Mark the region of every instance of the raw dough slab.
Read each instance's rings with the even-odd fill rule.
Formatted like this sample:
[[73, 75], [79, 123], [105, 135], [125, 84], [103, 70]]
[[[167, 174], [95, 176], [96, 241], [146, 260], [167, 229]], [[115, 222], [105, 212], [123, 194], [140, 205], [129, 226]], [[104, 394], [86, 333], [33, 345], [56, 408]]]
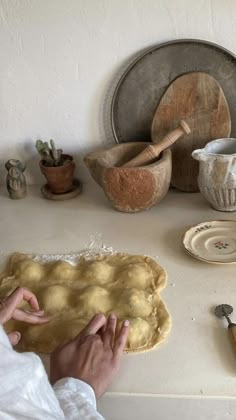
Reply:
[[[9, 259], [6, 269], [0, 276], [0, 298], [4, 297], [20, 285], [26, 287], [36, 294], [41, 308], [52, 318], [48, 324], [40, 325], [29, 325], [16, 321], [9, 321], [6, 325], [7, 332], [19, 330], [22, 334], [19, 350], [34, 351], [42, 353], [50, 353], [61, 343], [75, 337], [87, 323], [95, 313], [101, 312], [107, 315], [112, 312], [117, 314], [119, 320], [118, 324], [128, 318], [130, 322], [130, 331], [126, 351], [131, 352], [147, 351], [162, 342], [170, 330], [171, 322], [170, 317], [160, 295], [160, 291], [166, 284], [166, 273], [164, 269], [149, 257], [125, 254], [116, 254], [105, 256], [99, 256], [95, 259], [89, 260], [81, 258], [79, 262], [75, 265], [63, 260], [44, 263], [34, 260], [27, 255], [18, 253], [14, 253]], [[21, 307], [28, 308], [28, 304], [24, 302]]]

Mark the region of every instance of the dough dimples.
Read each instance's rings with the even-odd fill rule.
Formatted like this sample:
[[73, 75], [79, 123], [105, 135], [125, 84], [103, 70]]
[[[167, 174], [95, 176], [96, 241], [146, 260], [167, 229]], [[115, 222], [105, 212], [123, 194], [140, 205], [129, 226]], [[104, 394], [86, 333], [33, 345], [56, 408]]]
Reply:
[[50, 323], [42, 325], [28, 325], [21, 322], [11, 321], [6, 324], [7, 332], [18, 330], [23, 334], [19, 344], [19, 350], [49, 353], [62, 343], [77, 336], [91, 318], [97, 313], [103, 313], [106, 317], [111, 313], [117, 313], [119, 326], [123, 320], [130, 319], [130, 331], [126, 351], [131, 352], [141, 352], [149, 350], [161, 343], [166, 337], [171, 327], [171, 320], [165, 305], [160, 296], [160, 290], [166, 285], [166, 274], [164, 269], [152, 259], [145, 256], [125, 254], [100, 255], [91, 259], [81, 258], [74, 266], [64, 260], [52, 262], [38, 262], [26, 255], [17, 253], [12, 255], [5, 270], [0, 276], [0, 297], [10, 293], [17, 286], [26, 286], [37, 296], [40, 306], [50, 318]]

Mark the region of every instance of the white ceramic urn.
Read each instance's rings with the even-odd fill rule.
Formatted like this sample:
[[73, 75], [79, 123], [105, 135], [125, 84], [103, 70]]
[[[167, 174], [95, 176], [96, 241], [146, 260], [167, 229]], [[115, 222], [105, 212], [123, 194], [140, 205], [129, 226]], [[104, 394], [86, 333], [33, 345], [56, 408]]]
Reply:
[[236, 139], [232, 138], [222, 138], [210, 142], [202, 149], [198, 149], [192, 152], [192, 157], [200, 162], [198, 180], [199, 189], [203, 195], [211, 204], [216, 210], [229, 212], [232, 211], [236, 211]]

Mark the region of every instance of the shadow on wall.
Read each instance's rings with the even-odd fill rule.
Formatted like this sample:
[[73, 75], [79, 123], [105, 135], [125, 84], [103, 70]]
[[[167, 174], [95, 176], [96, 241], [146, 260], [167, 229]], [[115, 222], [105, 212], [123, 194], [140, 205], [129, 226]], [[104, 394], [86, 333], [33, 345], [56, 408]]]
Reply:
[[[31, 140], [33, 139], [27, 139], [24, 144], [23, 146], [23, 150], [25, 158], [23, 159], [26, 165], [28, 184], [32, 184], [37, 183], [37, 179], [40, 179], [40, 174], [39, 163], [39, 157], [36, 151], [34, 141]], [[19, 148], [18, 153], [20, 156], [22, 153], [21, 148]]]
[[[76, 165], [75, 175], [83, 182], [87, 181], [91, 178], [83, 161], [85, 155], [90, 152], [114, 145], [117, 143], [113, 134], [111, 120], [111, 112], [112, 100], [118, 83], [120, 79], [129, 66], [139, 57], [153, 46], [149, 45], [149, 46], [140, 50], [124, 60], [115, 71], [112, 71], [112, 75], [108, 81], [106, 76], [106, 81], [104, 85], [102, 99], [99, 106], [98, 119], [98, 133], [104, 133], [104, 137], [98, 140], [99, 144], [97, 149], [92, 146], [81, 150], [76, 148], [63, 151], [73, 155]], [[19, 141], [15, 151], [15, 156], [9, 156], [3, 160], [0, 158], [0, 177], [1, 183], [4, 183], [6, 178], [5, 162], [11, 158], [16, 158], [23, 161], [26, 165], [26, 170], [27, 184], [39, 184], [41, 179], [44, 183], [44, 178], [39, 169], [39, 157], [35, 149], [35, 142], [37, 139], [27, 138]], [[95, 102], [94, 100], [92, 107], [95, 107]], [[93, 108], [92, 108], [91, 112], [93, 115]]]
[[[79, 170], [82, 177], [85, 182], [91, 179], [89, 172], [85, 166], [83, 160], [86, 154], [106, 148], [114, 146], [116, 143], [115, 137], [113, 133], [112, 126], [111, 116], [112, 104], [113, 97], [117, 87], [119, 81], [124, 73], [131, 64], [143, 54], [153, 47], [153, 45], [144, 48], [133, 54], [128, 58], [126, 58], [112, 74], [107, 83], [107, 75], [106, 78], [106, 82], [104, 86], [102, 98], [99, 109], [98, 116], [98, 133], [104, 133], [104, 138], [99, 139], [99, 144], [97, 147], [91, 146], [84, 148], [82, 154], [80, 152], [79, 156], [75, 157], [76, 164], [78, 165]], [[92, 115], [94, 114], [92, 106], [91, 111]]]
[[154, 44], [140, 50], [131, 55], [129, 58], [125, 59], [119, 67], [112, 75], [105, 87], [105, 92], [103, 101], [100, 106], [99, 119], [100, 124], [102, 124], [101, 131], [105, 130], [105, 138], [110, 139], [115, 143], [116, 141], [113, 134], [111, 120], [111, 114], [112, 100], [118, 83], [124, 73], [131, 64], [143, 54], [149, 50], [157, 44]]

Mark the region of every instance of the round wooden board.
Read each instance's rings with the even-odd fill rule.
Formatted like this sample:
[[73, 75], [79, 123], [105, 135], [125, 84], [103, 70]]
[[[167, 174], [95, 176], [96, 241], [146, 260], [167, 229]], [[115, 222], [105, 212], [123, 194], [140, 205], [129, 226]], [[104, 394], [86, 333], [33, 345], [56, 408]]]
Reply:
[[157, 143], [170, 131], [176, 127], [179, 120], [184, 119], [189, 125], [191, 129], [191, 133], [180, 138], [171, 148], [173, 165], [171, 182], [173, 186], [183, 191], [190, 192], [198, 191], [197, 177], [198, 175], [198, 162], [194, 160], [191, 156], [193, 150], [204, 147], [208, 142], [217, 138], [229, 137], [231, 132], [231, 119], [228, 105], [223, 91], [218, 82], [213, 77], [206, 73], [202, 72], [192, 72], [176, 78], [169, 86], [162, 97], [159, 103], [153, 119], [151, 133], [153, 142]]

